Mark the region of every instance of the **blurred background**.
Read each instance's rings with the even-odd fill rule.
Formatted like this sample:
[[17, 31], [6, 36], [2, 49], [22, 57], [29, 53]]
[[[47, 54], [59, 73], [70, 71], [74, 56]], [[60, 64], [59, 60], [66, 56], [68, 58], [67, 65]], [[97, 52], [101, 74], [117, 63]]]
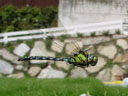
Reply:
[[[109, 89], [109, 87], [105, 87], [101, 82], [105, 82], [120, 81], [113, 84], [122, 85], [122, 80], [128, 76], [128, 17], [127, 10], [128, 0], [0, 0], [0, 78], [0, 85], [5, 86], [0, 88], [1, 89], [0, 93], [6, 96], [16, 96], [22, 92], [21, 96], [41, 96], [42, 93], [45, 96], [68, 96], [72, 94], [72, 96], [79, 96], [83, 93], [87, 93], [90, 96], [112, 96], [113, 93], [116, 96], [127, 96], [128, 94], [125, 90], [127, 89], [120, 87], [113, 87], [113, 89]], [[42, 61], [37, 60], [25, 61], [17, 61], [19, 57], [30, 56], [40, 56], [63, 57], [69, 57], [73, 55], [72, 53], [75, 53], [79, 51], [77, 48], [79, 48], [84, 50], [92, 44], [93, 48], [87, 52], [90, 54], [96, 54], [98, 57], [98, 62], [96, 66], [90, 66], [87, 68], [74, 67], [74, 66], [65, 62], [59, 61], [50, 61], [46, 60]], [[113, 92], [113, 90], [118, 90], [120, 93]], [[15, 78], [21, 78], [19, 79], [11, 79], [8, 77]], [[40, 90], [34, 93], [35, 89], [39, 89]], [[12, 89], [8, 88], [8, 85], [10, 85]], [[7, 95], [6, 91], [10, 93], [10, 95]], [[63, 79], [54, 79], [56, 78], [65, 78]], [[66, 90], [62, 90], [58, 91], [58, 89], [64, 89]], [[35, 78], [45, 78], [43, 79], [37, 79]], [[35, 83], [35, 87], [31, 86]], [[13, 89], [13, 92], [9, 91]], [[85, 94], [80, 96], [86, 96]], [[91, 88], [90, 86], [95, 86]], [[41, 90], [42, 88], [45, 92]], [[16, 82], [16, 85], [13, 83]], [[40, 80], [44, 80], [43, 82]], [[82, 86], [85, 84], [86, 86]], [[66, 85], [67, 90], [65, 88]], [[55, 88], [55, 90], [51, 90]], [[109, 84], [112, 85], [113, 83]]]

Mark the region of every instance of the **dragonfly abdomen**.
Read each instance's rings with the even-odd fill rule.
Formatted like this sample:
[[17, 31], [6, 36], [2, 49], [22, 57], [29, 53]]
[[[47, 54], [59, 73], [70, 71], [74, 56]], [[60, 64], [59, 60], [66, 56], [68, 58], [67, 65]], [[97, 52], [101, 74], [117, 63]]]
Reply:
[[49, 60], [60, 61], [64, 61], [69, 62], [71, 60], [69, 58], [65, 58], [57, 57], [53, 57], [39, 56], [27, 56], [23, 58], [20, 58], [18, 61], [33, 60]]

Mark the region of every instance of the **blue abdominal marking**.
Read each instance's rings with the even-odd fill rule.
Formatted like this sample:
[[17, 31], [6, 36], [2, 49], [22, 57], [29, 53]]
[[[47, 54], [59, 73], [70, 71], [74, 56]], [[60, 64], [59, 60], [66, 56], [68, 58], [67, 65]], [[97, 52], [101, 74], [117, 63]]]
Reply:
[[30, 57], [24, 57], [24, 59], [28, 59]]
[[26, 60], [31, 60], [32, 57], [30, 56], [26, 57], [23, 58]]
[[56, 60], [59, 61], [61, 59], [57, 57]]
[[54, 60], [54, 58], [53, 57], [49, 57], [49, 60]]
[[68, 58], [64, 58], [64, 61], [68, 62]]
[[42, 60], [46, 60], [46, 57], [44, 56], [43, 55]]
[[30, 57], [30, 61], [31, 60], [35, 57]]
[[70, 58], [70, 62], [74, 61], [72, 60], [74, 59]]
[[36, 58], [34, 59], [39, 60], [39, 57], [37, 56], [34, 57]]

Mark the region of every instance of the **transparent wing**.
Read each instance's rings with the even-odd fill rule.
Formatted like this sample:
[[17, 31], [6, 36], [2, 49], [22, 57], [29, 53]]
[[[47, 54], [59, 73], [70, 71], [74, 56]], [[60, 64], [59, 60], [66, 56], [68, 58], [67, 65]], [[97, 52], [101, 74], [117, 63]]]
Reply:
[[95, 46], [92, 45], [90, 46], [83, 51], [88, 51]]
[[[79, 45], [77, 40], [72, 37], [71, 38], [72, 44], [74, 45], [74, 49], [73, 47], [71, 53], [70, 51], [71, 55], [73, 55], [81, 50], [81, 47]], [[61, 22], [61, 25], [64, 27], [66, 35], [67, 34], [69, 34], [70, 30], [68, 30], [67, 26], [65, 26], [60, 18], [59, 17], [59, 22]]]

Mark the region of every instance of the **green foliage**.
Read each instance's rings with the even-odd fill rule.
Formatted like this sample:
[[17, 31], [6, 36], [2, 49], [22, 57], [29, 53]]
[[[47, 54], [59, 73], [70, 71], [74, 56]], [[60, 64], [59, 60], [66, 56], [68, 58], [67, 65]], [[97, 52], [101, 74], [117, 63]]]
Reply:
[[20, 93], [20, 96], [79, 96], [84, 93], [93, 96], [128, 96], [128, 87], [114, 86], [107, 86], [102, 83], [98, 80], [94, 78], [73, 78], [55, 79], [45, 79], [27, 78], [18, 79], [10, 78], [1, 78], [0, 81], [0, 92], [1, 96], [19, 96]]
[[52, 6], [46, 8], [44, 8], [42, 12], [43, 16], [43, 19], [44, 23], [42, 23], [46, 26], [44, 27], [53, 26], [54, 24], [57, 25], [57, 19], [58, 9]]
[[16, 43], [18, 43], [18, 44], [23, 42], [23, 40], [17, 40]]
[[5, 32], [10, 32], [15, 30], [14, 26], [10, 25], [11, 26], [7, 26], [5, 30]]
[[69, 35], [61, 35], [60, 37], [59, 35], [59, 40], [63, 42], [65, 42], [63, 41], [71, 36]]
[[4, 46], [4, 43], [0, 43], [0, 48]]
[[3, 46], [0, 47], [8, 47], [12, 46], [12, 43], [10, 42], [6, 43], [2, 43]]
[[49, 36], [45, 39], [48, 40], [46, 39], [53, 40], [54, 38], [54, 36]]
[[104, 36], [108, 36], [109, 35], [109, 31], [104, 31], [103, 34]]
[[105, 68], [108, 67], [106, 68], [111, 68], [116, 64], [118, 64], [116, 62], [112, 62], [112, 60], [107, 60], [107, 62], [105, 66]]
[[96, 32], [92, 32], [91, 35], [92, 37], [96, 36]]
[[3, 43], [0, 43], [0, 48], [7, 48], [9, 52], [11, 52], [12, 53], [14, 49], [14, 45], [10, 42], [6, 43], [7, 44]]
[[54, 7], [50, 6], [46, 8], [40, 9], [42, 8], [33, 7], [33, 8], [29, 6], [28, 6], [21, 8], [17, 8], [11, 5], [7, 5], [9, 6], [6, 6], [0, 9], [0, 33], [3, 32], [16, 31], [21, 30], [25, 30], [38, 28], [42, 28], [56, 26], [57, 24], [57, 19], [58, 9]]
[[48, 62], [46, 63], [40, 63], [37, 65], [41, 68], [46, 68], [48, 66]]
[[8, 50], [8, 51], [12, 52], [14, 50], [14, 46], [16, 46], [16, 44], [19, 44], [23, 42], [23, 40], [17, 40], [16, 42], [12, 42], [4, 43], [0, 43], [0, 48], [7, 48]]
[[128, 67], [126, 70], [126, 74], [128, 74]]
[[25, 42], [29, 47], [33, 47], [34, 45], [35, 40], [33, 38], [32, 40], [28, 40]]
[[19, 28], [22, 29], [23, 27], [24, 30], [37, 28], [41, 28], [40, 23], [41, 25], [42, 17], [43, 17], [42, 12], [40, 8], [35, 8], [37, 7], [32, 8], [28, 6], [27, 6], [25, 7], [24, 7], [20, 9], [18, 9], [20, 14], [19, 15], [19, 16], [21, 20], [19, 23]]
[[13, 28], [15, 27], [13, 24], [14, 20], [15, 21], [18, 16], [17, 12], [18, 14], [17, 9], [17, 8], [13, 6], [9, 5], [10, 6], [6, 6], [2, 8], [1, 7], [0, 14], [0, 26], [2, 27], [0, 31], [0, 32], [4, 32], [8, 31], [6, 32], [11, 31], [17, 31]]
[[120, 30], [116, 30], [115, 32], [116, 34], [120, 34]]
[[48, 36], [45, 41], [46, 46], [45, 44], [47, 50], [51, 50], [52, 40], [55, 38], [52, 36]]
[[77, 33], [77, 37], [83, 37], [83, 34], [81, 33]]
[[8, 49], [9, 52], [12, 53], [14, 49], [14, 46], [9, 46]]

